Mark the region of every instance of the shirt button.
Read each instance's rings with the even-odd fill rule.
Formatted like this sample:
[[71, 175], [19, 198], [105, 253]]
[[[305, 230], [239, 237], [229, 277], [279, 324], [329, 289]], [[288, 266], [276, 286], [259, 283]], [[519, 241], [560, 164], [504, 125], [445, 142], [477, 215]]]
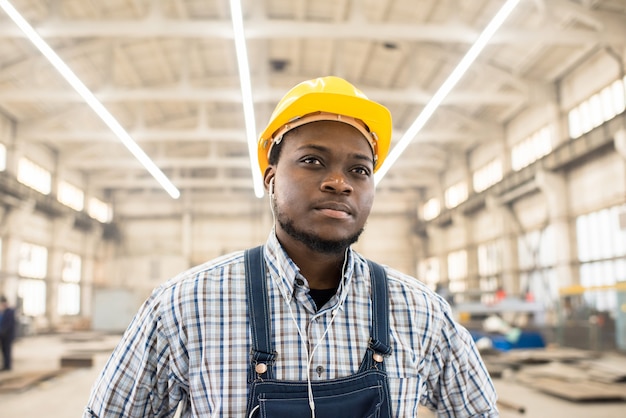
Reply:
[[304, 285], [304, 281], [302, 279], [298, 278], [299, 279], [295, 279], [297, 280], [295, 281], [298, 286], [302, 286]]
[[318, 375], [318, 377], [321, 377], [325, 370], [323, 366], [319, 365], [318, 367], [317, 365], [316, 371]]

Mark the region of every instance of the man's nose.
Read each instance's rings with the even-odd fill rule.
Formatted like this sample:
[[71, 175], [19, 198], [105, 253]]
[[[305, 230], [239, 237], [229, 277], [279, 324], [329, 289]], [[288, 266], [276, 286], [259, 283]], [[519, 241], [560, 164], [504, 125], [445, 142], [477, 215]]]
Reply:
[[330, 192], [345, 194], [349, 194], [353, 191], [353, 187], [348, 181], [343, 173], [334, 172], [327, 176], [321, 184], [321, 188], [323, 191]]

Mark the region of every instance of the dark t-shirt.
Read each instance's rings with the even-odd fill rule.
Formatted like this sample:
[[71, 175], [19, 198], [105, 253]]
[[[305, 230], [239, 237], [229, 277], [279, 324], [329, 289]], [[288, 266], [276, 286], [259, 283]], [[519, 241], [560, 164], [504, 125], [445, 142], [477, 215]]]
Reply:
[[330, 289], [310, 289], [309, 292], [310, 295], [313, 299], [318, 309], [319, 309], [334, 296], [337, 290], [335, 287]]

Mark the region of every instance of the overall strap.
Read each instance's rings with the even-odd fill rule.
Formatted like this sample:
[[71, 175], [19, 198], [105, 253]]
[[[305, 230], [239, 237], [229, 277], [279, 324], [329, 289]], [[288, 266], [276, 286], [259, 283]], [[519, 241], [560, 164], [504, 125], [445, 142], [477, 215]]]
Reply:
[[372, 296], [373, 316], [370, 348], [379, 355], [388, 356], [392, 351], [389, 338], [389, 317], [388, 313], [389, 307], [387, 277], [383, 267], [375, 262], [368, 260], [368, 264], [370, 269]]
[[272, 366], [276, 357], [276, 352], [272, 349], [271, 340], [270, 318], [267, 294], [265, 263], [263, 257], [263, 245], [246, 250], [244, 254], [246, 283], [246, 300], [252, 338], [251, 357], [252, 366], [249, 374], [250, 382], [258, 377], [267, 378], [273, 378]]

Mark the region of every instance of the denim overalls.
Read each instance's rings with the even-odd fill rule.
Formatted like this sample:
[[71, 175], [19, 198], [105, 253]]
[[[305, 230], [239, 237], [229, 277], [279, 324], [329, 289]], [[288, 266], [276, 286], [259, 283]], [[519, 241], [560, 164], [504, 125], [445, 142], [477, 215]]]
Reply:
[[[357, 373], [347, 377], [321, 381], [311, 382], [316, 416], [323, 418], [364, 418], [368, 417], [391, 418], [391, 412], [387, 376], [384, 369], [383, 358], [391, 353], [389, 342], [388, 299], [386, 275], [382, 267], [368, 260], [371, 272], [373, 319], [369, 346]], [[248, 375], [248, 398], [247, 417], [274, 418], [311, 416], [308, 387], [307, 382], [275, 380], [272, 367], [277, 354], [272, 347], [267, 289], [262, 246], [245, 251], [247, 301], [252, 337], [251, 362]]]

